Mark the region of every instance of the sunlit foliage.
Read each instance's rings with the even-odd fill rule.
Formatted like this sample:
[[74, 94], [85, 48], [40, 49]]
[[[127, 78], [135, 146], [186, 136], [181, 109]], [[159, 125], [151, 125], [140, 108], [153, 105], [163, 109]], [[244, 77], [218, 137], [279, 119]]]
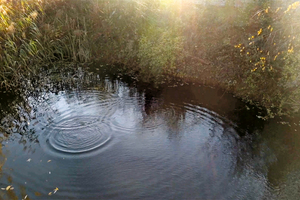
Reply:
[[208, 1], [198, 4], [192, 1], [174, 0], [132, 0], [128, 1], [122, 0], [107, 1], [99, 0], [90, 1], [84, 0], [28, 0], [6, 1], [2, 0], [0, 4], [1, 15], [0, 30], [0, 63], [2, 67], [0, 75], [0, 83], [2, 87], [9, 87], [18, 85], [20, 79], [24, 80], [27, 75], [37, 73], [40, 69], [54, 65], [58, 62], [72, 64], [95, 62], [112, 65], [116, 64], [130, 73], [145, 81], [157, 82], [165, 79], [166, 75], [178, 76], [188, 80], [199, 81], [206, 84], [218, 86], [224, 88], [245, 100], [266, 109], [271, 117], [276, 114], [286, 113], [299, 108], [299, 52], [299, 1], [278, 1], [274, 2], [269, 0], [253, 1], [243, 4], [238, 4], [232, 0], [227, 0], [224, 5], [213, 4]]
[[299, 47], [300, 27], [298, 20], [300, 16], [299, 13], [299, 1], [297, 1], [279, 8], [278, 5], [267, 5], [257, 12], [253, 17], [256, 21], [258, 27], [256, 31], [250, 31], [248, 34], [248, 41], [244, 40], [239, 44], [235, 45], [244, 63], [243, 69], [240, 73], [241, 79], [239, 83], [237, 80], [238, 89], [242, 96], [247, 98], [252, 101], [256, 101], [265, 106], [270, 115], [284, 113], [291, 108], [298, 110], [300, 97], [299, 90], [299, 79], [300, 75], [299, 64]]
[[79, 12], [75, 14], [71, 12], [65, 13], [61, 10], [56, 8], [67, 7], [65, 2], [60, 0], [48, 1], [24, 0], [16, 1], [1, 1], [0, 6], [1, 13], [0, 14], [1, 19], [0, 24], [0, 64], [2, 67], [0, 75], [0, 83], [1, 87], [18, 86], [18, 78], [26, 76], [29, 73], [35, 73], [36, 70], [43, 66], [59, 60], [80, 62], [84, 62], [88, 60], [90, 55], [88, 51], [84, 50], [86, 43], [86, 33], [84, 23], [85, 19], [79, 18]]

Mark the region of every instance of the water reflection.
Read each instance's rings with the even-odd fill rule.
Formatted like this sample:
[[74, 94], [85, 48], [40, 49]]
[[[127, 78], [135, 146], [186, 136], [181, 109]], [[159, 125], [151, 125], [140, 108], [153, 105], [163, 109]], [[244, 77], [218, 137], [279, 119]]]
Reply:
[[[14, 185], [14, 195], [20, 199], [26, 195], [33, 199], [183, 199], [268, 199], [277, 197], [276, 188], [281, 186], [280, 182], [289, 172], [280, 176], [276, 173], [282, 169], [294, 166], [289, 163], [282, 166], [278, 162], [284, 160], [280, 150], [276, 150], [276, 146], [286, 142], [287, 149], [292, 152], [289, 139], [284, 140], [278, 135], [282, 130], [275, 126], [274, 136], [268, 136], [262, 131], [271, 132], [273, 125], [248, 117], [253, 115], [253, 111], [242, 110], [244, 105], [230, 95], [210, 88], [191, 85], [172, 87], [165, 85], [155, 88], [132, 87], [127, 83], [97, 75], [86, 74], [77, 78], [82, 80], [70, 89], [40, 90], [27, 96], [26, 100], [29, 106], [27, 125], [24, 133], [11, 135], [2, 148], [6, 153], [0, 154], [7, 158], [2, 168], [1, 186]], [[14, 199], [8, 191], [1, 191], [0, 196], [5, 199]], [[291, 161], [299, 150], [295, 144], [294, 151], [286, 159]], [[57, 187], [60, 189], [52, 197], [47, 194]]]

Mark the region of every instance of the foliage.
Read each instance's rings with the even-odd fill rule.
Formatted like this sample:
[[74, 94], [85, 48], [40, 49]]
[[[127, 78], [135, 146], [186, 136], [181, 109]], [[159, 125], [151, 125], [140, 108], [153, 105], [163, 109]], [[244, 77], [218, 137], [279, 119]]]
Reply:
[[79, 18], [79, 13], [73, 11], [72, 6], [67, 13], [63, 15], [63, 11], [56, 8], [60, 7], [67, 8], [66, 2], [58, 0], [52, 1], [18, 0], [20, 1], [0, 1], [1, 16], [0, 29], [0, 63], [1, 67], [0, 80], [1, 87], [17, 86], [19, 83], [18, 79], [25, 76], [29, 73], [34, 74], [36, 70], [36, 66], [40, 67], [59, 60], [65, 61], [80, 62], [88, 61], [90, 56], [87, 50], [87, 41], [85, 27], [85, 18]]
[[243, 67], [238, 71], [239, 79], [236, 79], [237, 89], [237, 93], [245, 99], [253, 102], [255, 101], [266, 108], [270, 116], [277, 114], [283, 114], [292, 108], [298, 111], [300, 97], [298, 88], [299, 82], [299, 46], [300, 26], [297, 20], [300, 16], [297, 10], [300, 2], [298, 1], [284, 7], [279, 7], [268, 4], [262, 9], [255, 13], [254, 20], [248, 25], [259, 27], [254, 31], [251, 30], [248, 34], [248, 40], [234, 46], [240, 54], [241, 61], [243, 60]]
[[5, 1], [1, 0], [0, 5], [1, 14], [0, 31], [0, 83], [2, 87], [17, 86], [20, 79], [24, 80], [29, 74], [34, 74], [43, 67], [51, 65], [57, 65], [57, 62], [71, 64], [94, 62], [111, 65], [116, 64], [145, 81], [155, 82], [164, 78], [166, 74], [179, 76], [189, 80], [195, 80], [224, 88], [245, 100], [266, 109], [271, 117], [277, 114], [282, 114], [299, 108], [299, 55], [299, 23], [295, 20], [299, 18], [299, 2], [282, 1], [277, 3], [269, 0], [257, 1], [252, 1], [242, 6], [234, 4], [233, 0], [227, 0], [224, 6], [212, 4], [205, 5], [172, 0], [133, 0], [129, 1], [119, 0], [110, 1], [96, 0], [92, 1], [82, 0], [25, 0]]

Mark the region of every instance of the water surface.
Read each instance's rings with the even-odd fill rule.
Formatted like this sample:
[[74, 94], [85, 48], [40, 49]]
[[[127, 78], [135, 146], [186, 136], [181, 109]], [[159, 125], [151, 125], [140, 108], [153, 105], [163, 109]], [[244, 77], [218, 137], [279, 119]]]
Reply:
[[[257, 118], [258, 113], [235, 98], [219, 90], [196, 85], [165, 84], [158, 88], [146, 87], [136, 87], [129, 83], [96, 75], [89, 79], [84, 88], [80, 85], [71, 89], [64, 87], [54, 90], [41, 90], [26, 96], [27, 113], [19, 119], [23, 125], [13, 130], [13, 134], [8, 135], [3, 131], [2, 135], [0, 187], [4, 189], [0, 193], [1, 199], [22, 199], [27, 195], [27, 199], [285, 199], [296, 199], [299, 195], [299, 141], [298, 120], [283, 119], [267, 123]], [[7, 185], [12, 185], [15, 189], [6, 191]], [[2, 126], [10, 122], [3, 120]], [[58, 191], [54, 193], [56, 186]]]

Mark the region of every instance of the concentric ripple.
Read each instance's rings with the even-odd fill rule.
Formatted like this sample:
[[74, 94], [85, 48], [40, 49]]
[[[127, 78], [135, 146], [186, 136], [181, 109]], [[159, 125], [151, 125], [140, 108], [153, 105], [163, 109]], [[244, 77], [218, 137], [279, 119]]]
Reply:
[[[107, 89], [91, 90], [65, 91], [57, 95], [51, 94], [41, 104], [37, 104], [38, 108], [35, 112], [37, 124], [31, 123], [38, 136], [36, 144], [29, 143], [25, 144], [38, 150], [30, 154], [20, 145], [3, 146], [3, 155], [6, 149], [11, 150], [11, 155], [3, 167], [4, 175], [12, 177], [13, 182], [9, 182], [5, 185], [11, 184], [23, 186], [25, 181], [28, 196], [35, 196], [34, 190], [43, 194], [42, 199], [57, 186], [59, 190], [55, 195], [55, 199], [117, 199], [168, 199], [263, 199], [265, 193], [269, 188], [267, 180], [268, 174], [268, 167], [275, 162], [269, 162], [268, 147], [263, 139], [261, 143], [252, 143], [252, 137], [243, 137], [238, 134], [238, 126], [225, 117], [234, 112], [230, 110], [227, 115], [222, 115], [217, 111], [212, 110], [194, 96], [201, 96], [202, 92], [191, 88], [191, 93], [186, 90], [180, 92], [178, 88], [163, 90], [161, 96], [150, 98], [123, 84], [113, 88], [108, 85]], [[24, 156], [18, 155], [24, 150]], [[252, 147], [257, 147], [255, 152]]]
[[66, 153], [72, 153], [72, 154], [89, 152], [94, 150], [103, 146], [110, 141], [111, 137], [110, 133], [109, 128], [105, 123], [98, 121], [97, 123], [87, 119], [86, 117], [74, 117], [69, 119], [65, 119], [51, 130], [46, 140], [46, 144], [51, 148], [59, 152]]
[[107, 119], [111, 128], [116, 131], [126, 133], [133, 133], [137, 131], [141, 132], [142, 131], [153, 131], [158, 128], [165, 123], [166, 114], [165, 110], [157, 111], [157, 113], [154, 109], [147, 114], [145, 110], [145, 105], [144, 100], [142, 96], [138, 96], [130, 97], [123, 94], [124, 97], [119, 100], [118, 106], [114, 113]]
[[91, 91], [87, 90], [78, 92], [74, 91], [67, 93], [59, 93], [59, 95], [51, 94], [47, 94], [48, 98], [46, 102], [38, 102], [34, 99], [32, 99], [32, 104], [36, 104], [37, 109], [33, 113], [38, 120], [35, 124], [39, 124], [40, 127], [52, 127], [53, 125], [58, 126], [64, 126], [64, 124], [59, 125], [62, 119], [67, 119], [71, 117], [75, 117], [80, 118], [90, 124], [94, 123], [95, 121], [102, 120], [112, 115], [115, 111], [118, 100], [116, 94], [109, 94], [104, 92], [98, 91]]

